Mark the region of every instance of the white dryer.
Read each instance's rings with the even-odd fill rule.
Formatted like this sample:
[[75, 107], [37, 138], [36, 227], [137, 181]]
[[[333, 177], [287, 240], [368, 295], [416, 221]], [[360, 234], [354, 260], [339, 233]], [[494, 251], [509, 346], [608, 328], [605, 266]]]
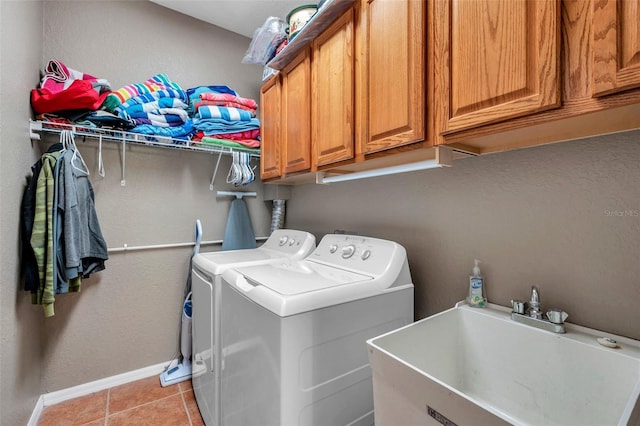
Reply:
[[287, 259], [265, 265], [244, 266], [224, 271], [221, 292], [224, 303], [221, 307], [221, 340], [222, 356], [220, 413], [222, 426], [296, 426], [373, 425], [373, 388], [365, 340], [413, 322], [413, 305], [414, 287], [411, 280], [405, 249], [395, 242], [365, 237], [344, 235], [327, 235], [305, 260]]
[[275, 230], [263, 245], [254, 249], [199, 253], [193, 257], [192, 282], [192, 381], [197, 403], [203, 419], [207, 426], [219, 426], [219, 381], [217, 375], [220, 358], [216, 351], [219, 340], [220, 285], [222, 273], [227, 269], [244, 265], [256, 265], [288, 259], [300, 259], [306, 257], [315, 247], [315, 238], [311, 233], [295, 230]]

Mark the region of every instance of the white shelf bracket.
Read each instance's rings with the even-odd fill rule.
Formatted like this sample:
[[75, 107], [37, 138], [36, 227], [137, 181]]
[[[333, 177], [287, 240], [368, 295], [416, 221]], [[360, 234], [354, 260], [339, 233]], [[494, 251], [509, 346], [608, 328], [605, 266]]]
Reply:
[[126, 186], [125, 172], [126, 168], [125, 155], [126, 157], [126, 137], [123, 133], [122, 140], [122, 168], [121, 181], [120, 183], [122, 187]]
[[324, 172], [317, 172], [315, 176], [315, 183], [317, 184], [321, 184], [326, 185], [326, 183], [324, 181], [325, 176], [326, 176]]
[[29, 127], [29, 131], [30, 139], [33, 140], [41, 140], [41, 136], [38, 132], [42, 131], [42, 124], [43, 123], [39, 122], [30, 121]]
[[218, 170], [222, 154], [222, 151], [219, 152], [217, 160], [214, 170], [209, 187], [209, 190], [212, 191], [214, 190], [214, 183]]

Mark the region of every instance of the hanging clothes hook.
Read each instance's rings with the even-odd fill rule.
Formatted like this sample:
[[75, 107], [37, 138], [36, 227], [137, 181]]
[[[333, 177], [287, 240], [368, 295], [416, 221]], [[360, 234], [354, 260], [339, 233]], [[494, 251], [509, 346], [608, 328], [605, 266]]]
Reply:
[[99, 135], [98, 154], [98, 173], [103, 179], [106, 175], [103, 161], [102, 150], [102, 144], [103, 140], [102, 135]]
[[124, 133], [123, 132], [122, 139], [122, 165], [121, 182], [121, 186], [126, 186], [125, 173], [125, 159], [126, 137]]
[[217, 174], [222, 154], [222, 151], [220, 151], [218, 157], [213, 174], [211, 180], [209, 188], [211, 192], [212, 191], [214, 190], [214, 184], [215, 178]]

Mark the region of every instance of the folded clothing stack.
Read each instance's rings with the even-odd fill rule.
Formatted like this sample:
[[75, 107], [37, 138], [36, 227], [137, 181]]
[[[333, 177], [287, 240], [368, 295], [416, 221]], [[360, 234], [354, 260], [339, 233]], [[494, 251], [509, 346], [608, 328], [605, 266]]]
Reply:
[[139, 83], [133, 83], [123, 87], [109, 94], [102, 105], [102, 108], [110, 112], [114, 112], [116, 108], [129, 99], [137, 96], [157, 91], [169, 89], [174, 89], [181, 90], [180, 86], [176, 83], [171, 81], [166, 74], [157, 74], [146, 81]]
[[260, 122], [256, 117], [257, 103], [252, 99], [242, 98], [233, 89], [223, 85], [198, 86], [185, 91], [165, 74], [160, 73], [140, 83], [132, 83], [112, 92], [108, 81], [73, 69], [54, 59], [48, 63], [39, 88], [32, 90], [31, 103], [38, 119], [64, 124], [78, 124], [88, 127], [116, 128], [151, 136], [159, 136], [177, 139], [176, 144], [189, 141], [210, 145], [221, 145], [246, 149], [260, 148]]
[[31, 91], [31, 106], [37, 114], [52, 113], [71, 110], [98, 110], [112, 89], [108, 80], [95, 77], [68, 67], [60, 61], [51, 60], [47, 65], [39, 86]]
[[188, 105], [187, 93], [176, 83], [170, 80], [166, 74], [158, 74], [144, 82], [131, 84], [110, 94], [104, 104], [104, 108], [113, 112], [123, 119], [132, 122], [136, 126], [130, 131], [147, 135], [156, 135], [177, 139], [188, 140], [194, 131], [193, 123], [187, 111]]
[[201, 87], [192, 89], [195, 96], [190, 96], [190, 104], [193, 109], [194, 123], [196, 132], [192, 140], [203, 144], [245, 148], [260, 148], [260, 122], [256, 117], [257, 103], [252, 99], [239, 97], [233, 90], [220, 90], [220, 86], [208, 86], [209, 90], [205, 90]]

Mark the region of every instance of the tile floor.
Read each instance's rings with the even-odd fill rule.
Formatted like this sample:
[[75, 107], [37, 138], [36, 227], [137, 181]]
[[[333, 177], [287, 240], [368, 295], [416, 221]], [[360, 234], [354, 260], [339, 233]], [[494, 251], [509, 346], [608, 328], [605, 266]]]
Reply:
[[116, 426], [120, 425], [151, 426], [205, 426], [196, 403], [190, 380], [172, 385], [165, 388], [161, 387], [158, 375], [148, 378], [118, 386], [44, 408], [37, 426]]

